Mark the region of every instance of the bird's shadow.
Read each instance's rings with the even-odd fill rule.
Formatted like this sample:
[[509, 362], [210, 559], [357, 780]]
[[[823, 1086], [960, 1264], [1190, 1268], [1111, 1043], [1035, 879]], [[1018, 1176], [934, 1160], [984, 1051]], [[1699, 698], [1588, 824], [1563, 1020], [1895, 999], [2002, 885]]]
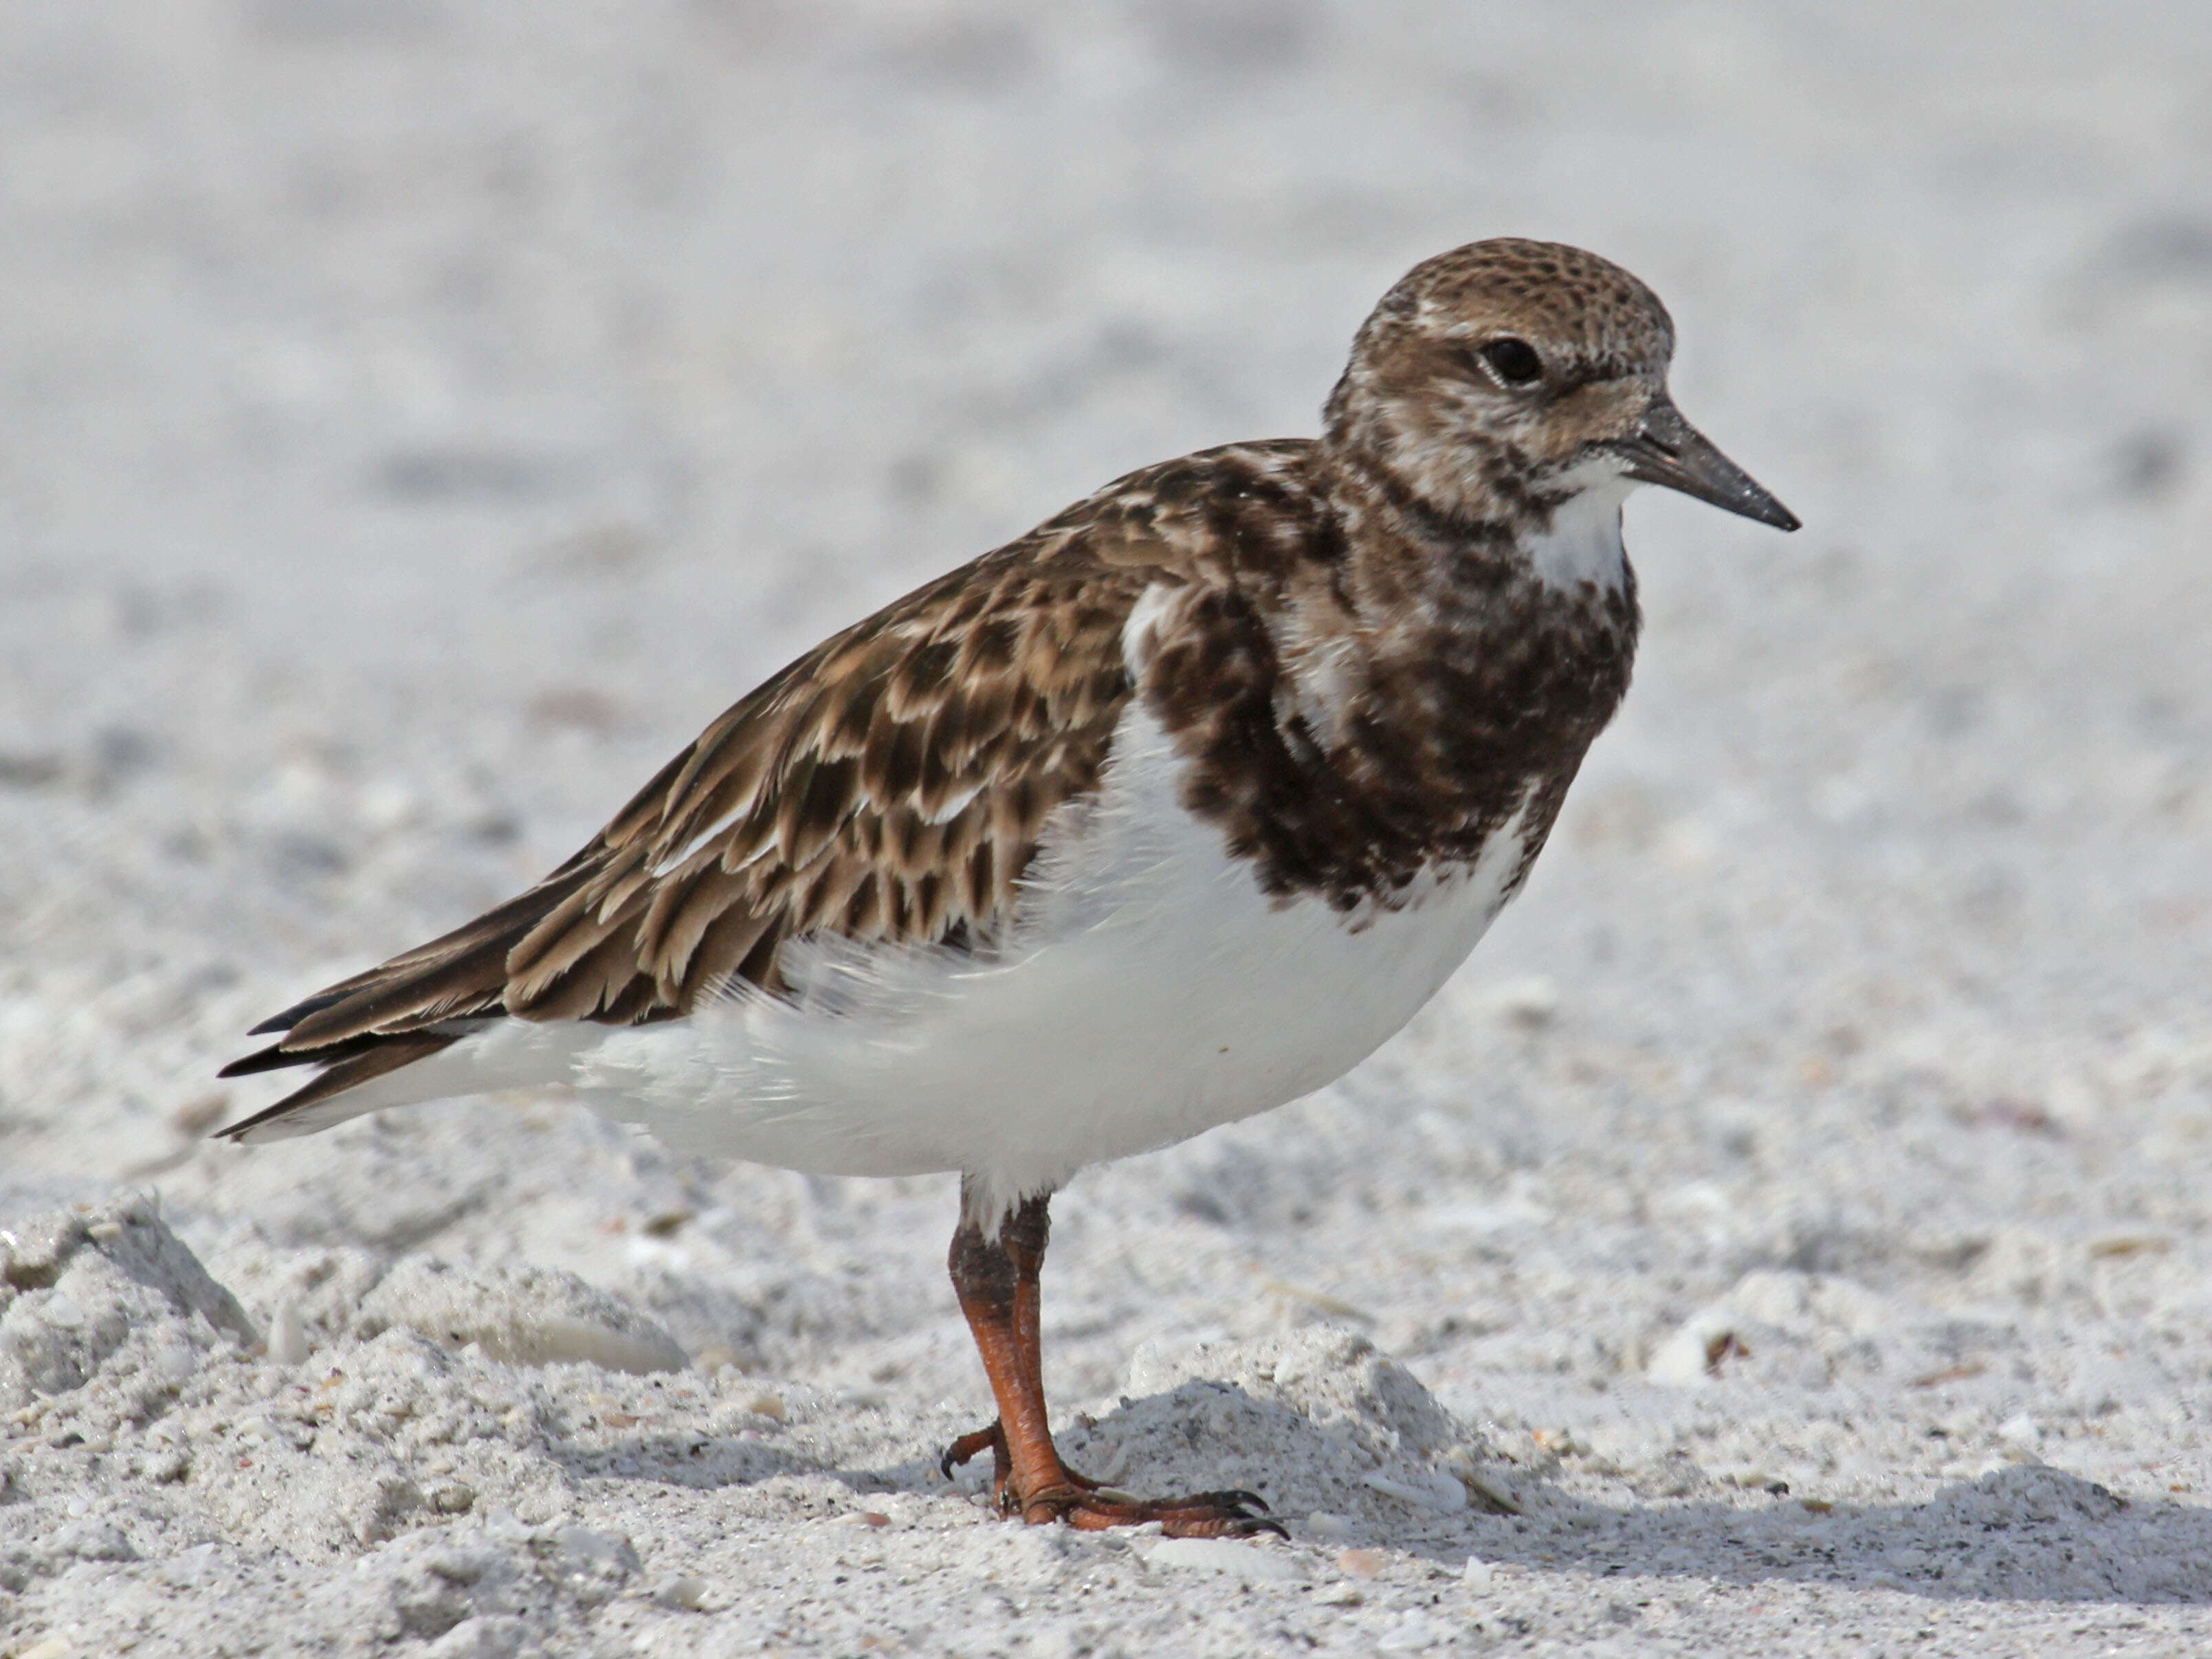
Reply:
[[[1085, 1425], [1072, 1450], [1093, 1461], [1121, 1444], [1140, 1448], [1128, 1467], [1096, 1469], [1146, 1497], [1216, 1486], [1248, 1486], [1270, 1498], [1297, 1540], [1398, 1549], [1458, 1570], [1471, 1559], [1537, 1572], [1672, 1578], [1743, 1586], [1779, 1583], [1886, 1589], [1941, 1601], [2212, 1606], [2212, 1510], [2172, 1501], [2130, 1502], [2087, 1480], [2042, 1464], [2018, 1464], [1945, 1486], [1923, 1503], [1825, 1504], [1778, 1492], [1751, 1498], [1639, 1500], [1615, 1507], [1516, 1469], [1510, 1484], [1526, 1512], [1437, 1514], [1316, 1473], [1346, 1467], [1346, 1436], [1277, 1401], [1255, 1398], [1236, 1384], [1206, 1382], [1133, 1401]], [[600, 1448], [556, 1444], [554, 1455], [574, 1474], [652, 1480], [705, 1492], [791, 1476], [829, 1476], [862, 1498], [898, 1492], [964, 1501], [975, 1479], [948, 1485], [933, 1446], [895, 1463], [837, 1467], [780, 1443], [656, 1429]], [[1334, 1504], [1352, 1512], [1322, 1537], [1303, 1516]]]

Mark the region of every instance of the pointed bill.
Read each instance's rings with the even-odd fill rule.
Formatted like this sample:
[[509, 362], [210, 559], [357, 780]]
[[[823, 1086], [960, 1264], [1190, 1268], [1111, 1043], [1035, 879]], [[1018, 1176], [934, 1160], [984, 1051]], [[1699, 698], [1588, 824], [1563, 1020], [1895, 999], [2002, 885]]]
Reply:
[[1802, 522], [1781, 501], [1745, 472], [1685, 419], [1671, 401], [1662, 396], [1651, 404], [1640, 431], [1613, 447], [1630, 460], [1626, 477], [1669, 488], [1712, 505], [1787, 532], [1798, 529]]

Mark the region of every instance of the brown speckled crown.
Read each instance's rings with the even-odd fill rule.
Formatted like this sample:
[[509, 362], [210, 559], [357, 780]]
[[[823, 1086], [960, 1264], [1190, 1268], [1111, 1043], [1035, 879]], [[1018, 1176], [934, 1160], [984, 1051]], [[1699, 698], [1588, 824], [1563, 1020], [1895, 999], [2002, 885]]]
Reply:
[[[453, 933], [312, 996], [257, 1029], [283, 1035], [225, 1075], [308, 1064], [322, 1068], [303, 1088], [228, 1133], [279, 1121], [504, 1018], [631, 1024], [678, 1018], [739, 986], [779, 994], [784, 946], [809, 934], [988, 951], [1020, 927], [1025, 880], [1069, 805], [1097, 790], [1133, 702], [1164, 726], [1187, 761], [1182, 799], [1279, 902], [1324, 902], [1357, 927], [1378, 909], [1418, 902], [1424, 873], [1447, 880], [1516, 821], [1515, 884], [1540, 847], [1584, 752], [1626, 691], [1638, 623], [1632, 577], [1564, 589], [1540, 579], [1528, 552], [1594, 450], [1632, 428], [1662, 388], [1674, 331], [1663, 307], [1637, 279], [1597, 257], [1550, 243], [1498, 240], [1426, 260], [1392, 289], [1360, 331], [1321, 438], [1229, 446], [1141, 470], [822, 643], [735, 705], [571, 859], [532, 889]], [[1507, 334], [1541, 356], [1547, 379], [1510, 397], [1473, 353]]]
[[1382, 337], [1404, 324], [1447, 326], [1470, 316], [1494, 315], [1507, 328], [1572, 344], [1584, 362], [1613, 364], [1618, 373], [1655, 362], [1663, 367], [1672, 354], [1674, 335], [1672, 319], [1656, 295], [1632, 274], [1593, 253], [1566, 245], [1515, 238], [1481, 240], [1433, 257], [1413, 267], [1379, 302], [1355, 340], [1354, 358], [1372, 353]]

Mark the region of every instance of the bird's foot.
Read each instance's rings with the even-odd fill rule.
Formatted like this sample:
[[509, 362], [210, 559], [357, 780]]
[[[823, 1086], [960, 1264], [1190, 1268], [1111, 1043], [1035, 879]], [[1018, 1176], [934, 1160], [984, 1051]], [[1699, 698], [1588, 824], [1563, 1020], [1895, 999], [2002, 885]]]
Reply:
[[1241, 1538], [1268, 1533], [1287, 1539], [1290, 1534], [1281, 1522], [1264, 1512], [1267, 1505], [1255, 1493], [1239, 1490], [1208, 1492], [1171, 1499], [1148, 1501], [1103, 1488], [1063, 1486], [1042, 1489], [1014, 1504], [1002, 1498], [1002, 1506], [1031, 1525], [1058, 1521], [1085, 1531], [1159, 1522], [1165, 1534], [1171, 1537]]
[[1053, 1478], [1025, 1495], [1016, 1484], [1012, 1462], [1000, 1422], [956, 1439], [942, 1455], [939, 1467], [949, 1480], [953, 1470], [988, 1449], [994, 1458], [993, 1494], [1000, 1514], [1036, 1525], [1060, 1522], [1086, 1531], [1159, 1522], [1166, 1535], [1189, 1537], [1244, 1537], [1267, 1532], [1288, 1537], [1283, 1524], [1264, 1513], [1268, 1506], [1256, 1493], [1238, 1490], [1211, 1492], [1170, 1500], [1145, 1501], [1107, 1487], [1059, 1463]]

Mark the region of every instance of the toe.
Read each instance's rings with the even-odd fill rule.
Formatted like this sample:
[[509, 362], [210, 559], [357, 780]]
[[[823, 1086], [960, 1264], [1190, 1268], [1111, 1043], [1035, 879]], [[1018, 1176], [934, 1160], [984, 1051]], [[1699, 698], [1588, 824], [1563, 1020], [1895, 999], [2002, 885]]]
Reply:
[[1251, 1537], [1266, 1532], [1288, 1538], [1283, 1524], [1266, 1514], [1255, 1514], [1248, 1505], [1261, 1501], [1253, 1494], [1238, 1492], [1210, 1492], [1177, 1499], [1146, 1502], [1114, 1492], [1062, 1488], [1036, 1494], [1022, 1505], [1023, 1519], [1036, 1525], [1058, 1519], [1082, 1531], [1158, 1522], [1166, 1535], [1180, 1537]]
[[1266, 1516], [1216, 1514], [1211, 1516], [1182, 1515], [1160, 1517], [1164, 1533], [1170, 1537], [1224, 1538], [1249, 1538], [1268, 1534], [1288, 1540], [1288, 1530], [1279, 1521]]
[[1243, 1489], [1225, 1489], [1197, 1494], [1176, 1501], [1183, 1504], [1206, 1504], [1256, 1510], [1264, 1513], [1271, 1508], [1260, 1494]]
[[945, 1449], [939, 1460], [940, 1472], [948, 1481], [953, 1478], [953, 1471], [988, 1449], [993, 1455], [993, 1491], [1004, 1501], [1011, 1466], [1001, 1425], [995, 1422], [987, 1428], [962, 1436]]

